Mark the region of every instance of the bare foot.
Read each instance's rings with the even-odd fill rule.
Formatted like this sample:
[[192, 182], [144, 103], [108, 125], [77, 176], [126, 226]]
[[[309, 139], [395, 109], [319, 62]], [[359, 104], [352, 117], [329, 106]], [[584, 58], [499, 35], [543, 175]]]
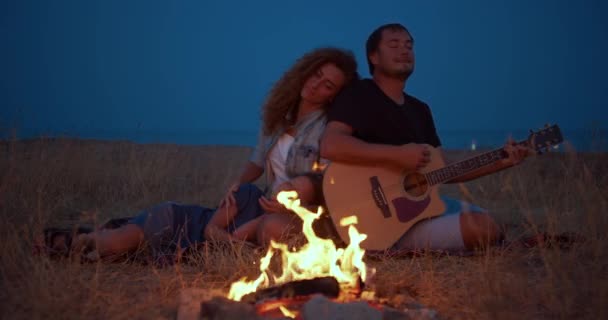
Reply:
[[[82, 258], [87, 258], [91, 253], [96, 251], [96, 241], [94, 235], [91, 233], [85, 233], [77, 235], [73, 240], [71, 248], [72, 256], [77, 259]], [[92, 255], [96, 257], [96, 254]]]

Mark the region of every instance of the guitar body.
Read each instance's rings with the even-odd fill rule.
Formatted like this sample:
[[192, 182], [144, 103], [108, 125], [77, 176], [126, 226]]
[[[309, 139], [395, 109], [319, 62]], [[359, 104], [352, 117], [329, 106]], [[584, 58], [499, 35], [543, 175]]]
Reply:
[[358, 221], [355, 226], [360, 233], [368, 235], [367, 239], [360, 244], [364, 249], [383, 250], [391, 247], [408, 229], [421, 220], [440, 215], [445, 211], [445, 205], [439, 196], [438, 185], [430, 187], [425, 178], [424, 173], [440, 168], [445, 167], [438, 149], [428, 146], [431, 153], [431, 162], [422, 170], [418, 172], [410, 172], [380, 167], [355, 165], [333, 162], [325, 170], [323, 184], [323, 191], [330, 216], [339, 235], [345, 242], [349, 242], [348, 226], [340, 226], [340, 220], [350, 216], [357, 216]]

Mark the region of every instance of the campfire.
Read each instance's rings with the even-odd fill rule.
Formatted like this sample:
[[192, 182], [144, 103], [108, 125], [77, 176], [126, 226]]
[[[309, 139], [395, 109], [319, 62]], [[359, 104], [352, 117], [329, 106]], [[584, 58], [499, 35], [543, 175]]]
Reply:
[[[228, 295], [229, 299], [240, 301], [245, 298], [248, 302], [257, 301], [266, 298], [276, 299], [284, 297], [297, 298], [319, 293], [335, 299], [346, 300], [353, 296], [359, 296], [362, 290], [362, 286], [374, 270], [368, 268], [363, 260], [365, 251], [360, 247], [360, 243], [365, 240], [367, 236], [358, 232], [354, 225], [358, 222], [355, 216], [341, 220], [341, 225], [349, 228], [349, 245], [345, 248], [337, 248], [332, 240], [318, 237], [313, 230], [313, 222], [321, 216], [323, 210], [320, 206], [315, 214], [301, 206], [296, 191], [278, 193], [277, 200], [283, 205], [297, 214], [303, 221], [303, 234], [308, 242], [298, 250], [290, 251], [287, 245], [272, 241], [267, 253], [260, 261], [260, 274], [257, 279], [250, 281], [243, 279], [232, 284]], [[269, 269], [270, 261], [275, 256], [280, 257], [282, 269], [280, 275], [273, 275]], [[271, 286], [270, 290], [262, 290]], [[288, 308], [281, 305], [282, 309]]]
[[[316, 214], [301, 206], [296, 192], [280, 192], [277, 197], [278, 201], [298, 215], [303, 221], [303, 233], [307, 241], [304, 245], [297, 249], [291, 249], [285, 244], [272, 241], [267, 253], [259, 260], [260, 274], [256, 279], [250, 280], [243, 278], [232, 284], [226, 297], [216, 292], [204, 292], [203, 297], [193, 298], [191, 293], [182, 295], [182, 307], [178, 315], [178, 319], [283, 319], [287, 318], [304, 319], [327, 319], [341, 317], [363, 319], [402, 319], [404, 312], [389, 307], [376, 298], [373, 291], [369, 287], [370, 278], [374, 275], [375, 269], [368, 267], [363, 260], [365, 252], [360, 246], [367, 236], [358, 232], [355, 226], [357, 219], [354, 215], [339, 222], [341, 226], [348, 227], [349, 243], [346, 248], [337, 248], [332, 240], [318, 237], [313, 230], [313, 222], [322, 215], [322, 207], [318, 208]], [[269, 269], [273, 258], [280, 260], [280, 271], [275, 274]], [[423, 319], [434, 319], [433, 315], [426, 317], [424, 313], [415, 313]]]

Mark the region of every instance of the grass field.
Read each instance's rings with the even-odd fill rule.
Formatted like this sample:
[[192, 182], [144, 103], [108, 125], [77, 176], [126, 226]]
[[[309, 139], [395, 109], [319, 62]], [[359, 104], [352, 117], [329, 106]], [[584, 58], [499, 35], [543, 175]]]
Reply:
[[[158, 269], [151, 266], [128, 262], [82, 264], [66, 261], [54, 261], [31, 255], [31, 239], [46, 226], [95, 225], [109, 218], [131, 215], [147, 207], [166, 200], [215, 206], [248, 157], [250, 149], [245, 147], [160, 145], [68, 139], [36, 139], [24, 141], [5, 141], [0, 143], [0, 304], [2, 318], [70, 318], [155, 319], [176, 318], [178, 292], [184, 288], [228, 288], [230, 283], [245, 275], [255, 275], [260, 253], [247, 248], [207, 246], [200, 251], [192, 263]], [[507, 241], [539, 232], [577, 232], [587, 238], [567, 250], [548, 248], [514, 249], [492, 248], [472, 257], [436, 257], [431, 255], [412, 258], [382, 258], [368, 261], [377, 269], [375, 284], [377, 295], [387, 297], [396, 305], [416, 301], [439, 312], [445, 319], [599, 319], [608, 317], [608, 238], [608, 154], [571, 152], [548, 154], [526, 160], [522, 165], [463, 185], [450, 185], [442, 189], [445, 194], [466, 199], [486, 208], [507, 231]], [[467, 152], [452, 151], [449, 156], [457, 159], [467, 156]]]

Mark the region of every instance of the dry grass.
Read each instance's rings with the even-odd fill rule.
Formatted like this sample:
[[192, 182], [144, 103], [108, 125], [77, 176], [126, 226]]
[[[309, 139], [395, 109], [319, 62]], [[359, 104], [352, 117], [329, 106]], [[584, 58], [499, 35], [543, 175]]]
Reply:
[[[106, 142], [63, 139], [40, 139], [28, 141], [0, 143], [0, 309], [4, 318], [175, 318], [177, 310], [177, 295], [180, 289], [188, 287], [223, 288], [241, 276], [255, 274], [258, 254], [246, 248], [219, 249], [213, 246], [204, 246], [191, 263], [160, 269], [136, 263], [104, 263], [82, 264], [31, 256], [30, 249], [32, 235], [48, 225], [94, 224], [111, 217], [131, 215], [148, 206], [167, 200], [214, 206], [247, 157], [249, 148], [211, 146], [141, 145], [125, 142]], [[448, 195], [467, 197], [492, 211], [497, 220], [509, 228], [507, 238], [512, 239], [539, 231], [560, 232], [572, 231], [583, 234], [589, 239], [567, 250], [537, 248], [508, 250], [494, 248], [473, 257], [440, 257], [427, 256], [405, 259], [384, 259], [370, 261], [378, 270], [375, 285], [378, 295], [392, 297], [396, 304], [414, 300], [438, 310], [444, 318], [463, 319], [502, 319], [607, 318], [608, 310], [602, 302], [608, 301], [608, 251], [606, 238], [608, 201], [608, 154], [579, 154], [573, 152], [565, 154], [550, 154], [528, 161], [519, 167], [463, 185], [443, 188]]]

